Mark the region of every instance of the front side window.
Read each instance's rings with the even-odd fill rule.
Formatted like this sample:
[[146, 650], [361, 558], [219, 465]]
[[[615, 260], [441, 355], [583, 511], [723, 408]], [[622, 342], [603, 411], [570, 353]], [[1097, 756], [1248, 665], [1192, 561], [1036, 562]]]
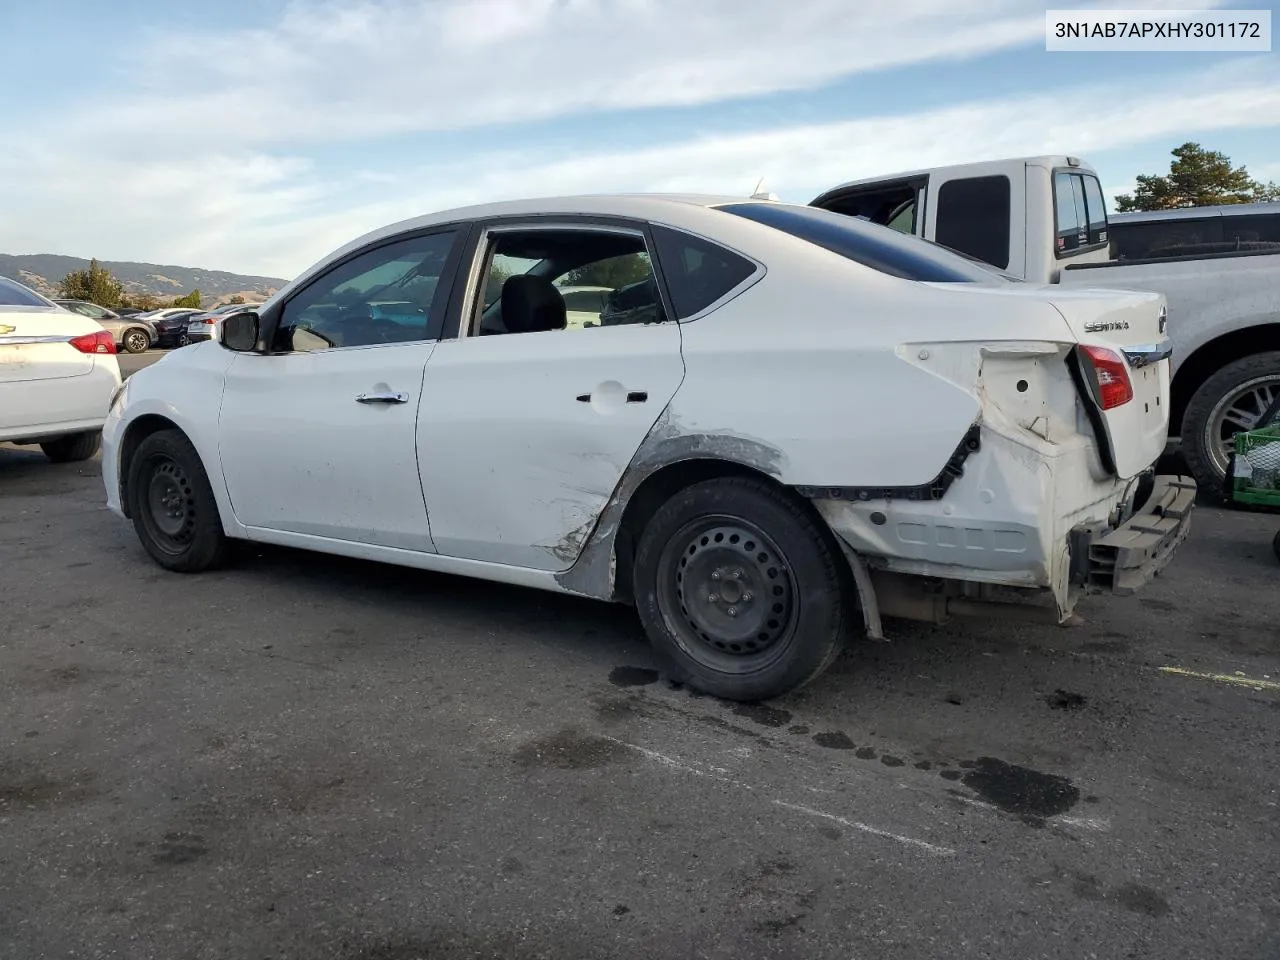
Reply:
[[367, 251], [321, 275], [284, 305], [273, 345], [275, 350], [306, 351], [345, 347], [432, 340], [439, 338], [443, 325], [443, 298], [436, 295], [457, 234], [450, 230], [388, 243]]
[[677, 319], [685, 319], [696, 315], [727, 295], [757, 271], [755, 263], [712, 242], [671, 228], [656, 225], [652, 228], [658, 256]]
[[637, 323], [664, 322], [667, 318], [658, 290], [649, 253], [643, 236], [637, 231], [567, 228], [503, 229], [491, 233], [485, 252], [485, 278], [472, 329], [482, 335], [536, 333]]

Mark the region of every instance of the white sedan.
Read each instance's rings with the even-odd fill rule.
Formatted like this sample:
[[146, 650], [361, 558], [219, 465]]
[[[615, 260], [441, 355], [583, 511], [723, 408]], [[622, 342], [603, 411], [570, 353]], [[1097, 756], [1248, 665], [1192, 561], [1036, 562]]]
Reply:
[[[398, 223], [361, 237], [314, 265], [258, 309], [220, 319], [213, 338], [130, 377], [105, 425], [103, 478], [109, 508], [132, 521], [144, 547], [163, 568], [198, 572], [224, 561], [232, 539], [278, 544], [632, 604], [672, 675], [715, 695], [748, 701], [779, 695], [817, 677], [839, 651], [856, 610], [868, 635], [884, 637], [881, 615], [929, 620], [1010, 612], [1064, 622], [1084, 591], [1132, 593], [1163, 568], [1187, 533], [1195, 484], [1151, 471], [1166, 442], [1170, 369], [1160, 295], [1070, 290], [1019, 283], [927, 242], [827, 211], [767, 201], [662, 196], [602, 196], [511, 202], [457, 209]], [[619, 260], [627, 282], [609, 295], [607, 323], [569, 328], [560, 283]]]
[[111, 396], [121, 383], [114, 335], [93, 319], [64, 309], [19, 282], [0, 276], [0, 442], [39, 444], [46, 456], [57, 463], [87, 460], [98, 451]]

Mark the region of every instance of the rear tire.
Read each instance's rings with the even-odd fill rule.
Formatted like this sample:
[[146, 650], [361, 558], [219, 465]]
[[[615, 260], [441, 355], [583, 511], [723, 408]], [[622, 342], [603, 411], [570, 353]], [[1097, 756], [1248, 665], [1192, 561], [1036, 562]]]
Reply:
[[40, 444], [41, 449], [48, 459], [55, 463], [68, 463], [88, 460], [97, 453], [101, 445], [101, 431], [89, 431], [60, 437]]
[[209, 481], [198, 454], [188, 438], [179, 430], [163, 430], [147, 436], [138, 447], [127, 467], [127, 495], [135, 529], [144, 548], [159, 565], [172, 571], [188, 573], [212, 569], [225, 561], [229, 553], [229, 541], [224, 534], [216, 502]]
[[122, 344], [127, 353], [134, 354], [143, 353], [150, 347], [151, 341], [150, 335], [143, 328], [130, 328], [125, 331], [122, 337]]
[[840, 653], [846, 635], [847, 573], [830, 534], [789, 495], [755, 478], [725, 478], [698, 483], [675, 494], [659, 509], [641, 533], [634, 564], [633, 589], [638, 615], [657, 653], [667, 662], [672, 678], [711, 695], [740, 702], [768, 699], [799, 689], [820, 675]]
[[[1191, 398], [1183, 417], [1180, 432], [1183, 456], [1201, 491], [1223, 491], [1230, 454], [1230, 422], [1225, 419], [1225, 412], [1235, 405], [1245, 412], [1251, 412], [1269, 396], [1273, 397], [1280, 392], [1280, 350], [1247, 356], [1224, 366], [1204, 382]], [[1257, 409], [1259, 417], [1265, 409]]]
[[1278, 560], [1280, 560], [1280, 532], [1277, 533], [1273, 541], [1273, 549]]

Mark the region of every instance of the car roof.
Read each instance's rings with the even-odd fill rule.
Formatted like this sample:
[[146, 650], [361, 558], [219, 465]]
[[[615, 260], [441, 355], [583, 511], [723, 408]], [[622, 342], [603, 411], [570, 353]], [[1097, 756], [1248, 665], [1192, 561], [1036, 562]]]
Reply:
[[[460, 221], [469, 221], [508, 216], [612, 216], [659, 222], [688, 221], [691, 214], [726, 204], [776, 202], [753, 200], [747, 196], [691, 193], [602, 193], [522, 198], [459, 206], [393, 222], [369, 231], [327, 254], [298, 274], [265, 303], [271, 303], [288, 294], [329, 265], [364, 246], [418, 230]], [[265, 304], [249, 305], [261, 308]]]

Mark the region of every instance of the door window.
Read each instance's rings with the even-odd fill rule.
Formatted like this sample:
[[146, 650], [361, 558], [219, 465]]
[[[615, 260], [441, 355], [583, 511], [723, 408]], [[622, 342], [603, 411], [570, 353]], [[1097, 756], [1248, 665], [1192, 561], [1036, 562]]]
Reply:
[[450, 230], [383, 244], [344, 262], [319, 277], [284, 304], [273, 347], [282, 351], [305, 351], [439, 339], [443, 325], [444, 301], [442, 279], [457, 233]]
[[485, 284], [475, 311], [472, 330], [482, 335], [531, 333], [576, 330], [623, 324], [663, 322], [668, 319], [658, 292], [649, 252], [641, 232], [568, 227], [528, 229], [502, 229], [491, 234], [485, 252]]

